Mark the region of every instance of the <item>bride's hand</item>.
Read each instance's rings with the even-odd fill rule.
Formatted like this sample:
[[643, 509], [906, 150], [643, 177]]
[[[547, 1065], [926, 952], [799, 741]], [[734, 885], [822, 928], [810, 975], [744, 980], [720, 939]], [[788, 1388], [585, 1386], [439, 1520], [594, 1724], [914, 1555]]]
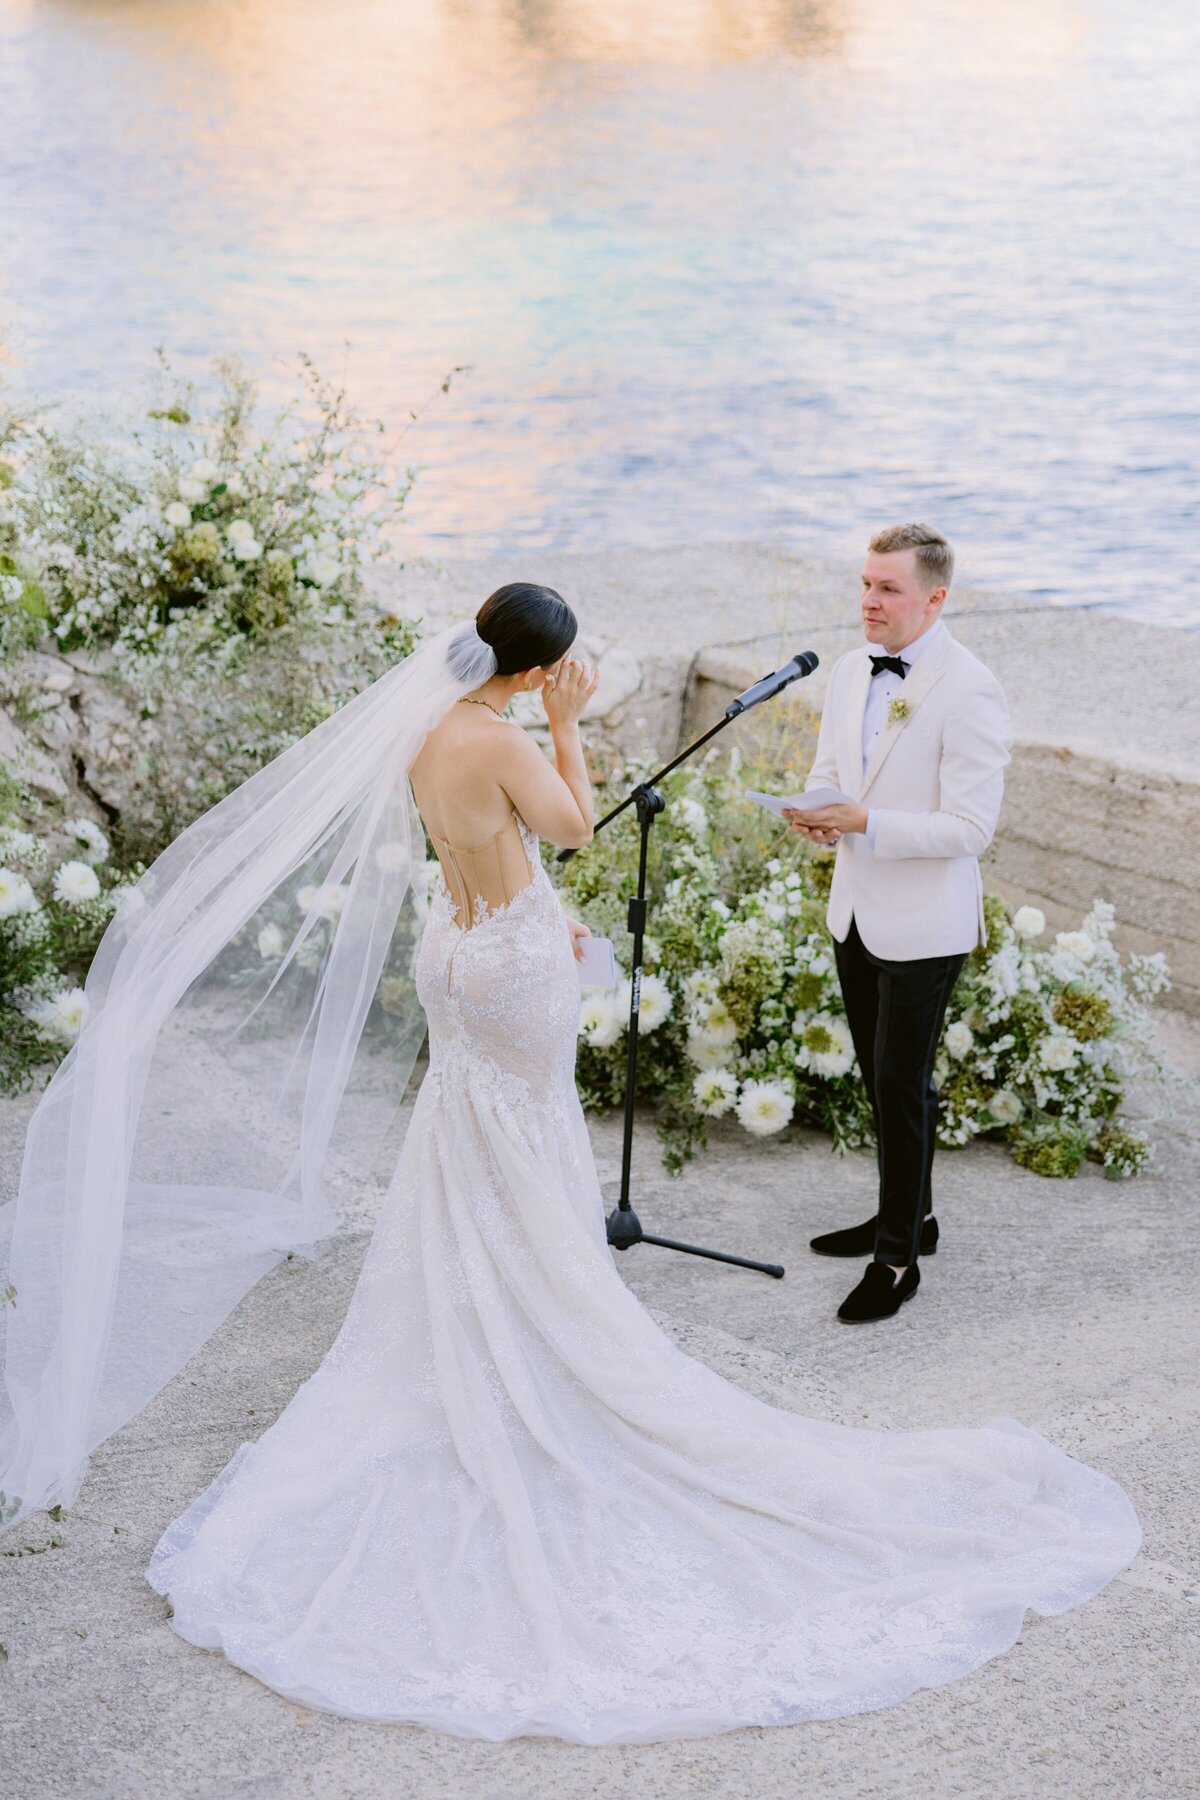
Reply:
[[585, 663], [576, 659], [563, 658], [547, 678], [542, 690], [545, 711], [552, 728], [556, 726], [577, 723], [598, 685], [600, 672], [596, 669], [589, 671]]
[[567, 916], [566, 921], [570, 937], [573, 953], [577, 961], [583, 961], [582, 940], [592, 935], [589, 928], [583, 923]]

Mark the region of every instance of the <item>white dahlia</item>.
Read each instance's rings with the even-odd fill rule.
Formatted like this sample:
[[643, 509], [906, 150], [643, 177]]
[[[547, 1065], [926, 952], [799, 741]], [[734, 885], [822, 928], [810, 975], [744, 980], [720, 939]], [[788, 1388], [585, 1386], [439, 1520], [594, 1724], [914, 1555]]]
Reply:
[[110, 850], [109, 840], [99, 826], [87, 817], [81, 817], [67, 822], [63, 827], [64, 833], [74, 841], [84, 859], [91, 865], [99, 865], [107, 860]]
[[708, 1117], [720, 1117], [731, 1111], [737, 1099], [738, 1085], [736, 1077], [727, 1069], [718, 1068], [710, 1070], [703, 1070], [696, 1075], [693, 1082], [693, 1097], [700, 1111]]
[[655, 1031], [673, 1012], [673, 997], [669, 986], [661, 976], [643, 973], [639, 1006], [639, 1034]]
[[94, 870], [89, 863], [77, 860], [68, 860], [60, 865], [53, 878], [53, 893], [58, 900], [67, 905], [81, 904], [97, 897], [100, 891], [100, 884]]
[[618, 1042], [625, 1025], [625, 1017], [612, 994], [604, 991], [594, 991], [585, 996], [581, 1003], [579, 1033], [589, 1045], [598, 1048], [610, 1048]]
[[47, 1035], [65, 1043], [73, 1043], [78, 1036], [87, 1013], [88, 1003], [83, 989], [78, 987], [61, 991], [50, 999], [41, 1002], [31, 1010], [30, 1016]]
[[0, 918], [38, 911], [38, 901], [33, 887], [24, 875], [7, 867], [0, 867]]
[[763, 1137], [776, 1134], [788, 1124], [794, 1111], [794, 1102], [786, 1087], [779, 1081], [767, 1079], [760, 1080], [752, 1079], [744, 1083], [736, 1105], [736, 1111], [739, 1122], [752, 1135]]
[[845, 1075], [854, 1064], [854, 1048], [849, 1026], [843, 1016], [819, 1013], [804, 1021], [798, 1021], [795, 1030], [797, 1041], [796, 1061], [799, 1066], [825, 1079]]

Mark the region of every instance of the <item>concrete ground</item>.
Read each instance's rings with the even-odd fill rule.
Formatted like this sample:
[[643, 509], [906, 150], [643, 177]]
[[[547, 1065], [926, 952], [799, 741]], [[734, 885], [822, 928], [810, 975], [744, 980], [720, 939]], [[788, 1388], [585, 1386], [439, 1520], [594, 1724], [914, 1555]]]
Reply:
[[[1061, 1185], [1024, 1173], [992, 1145], [941, 1156], [936, 1176], [944, 1238], [916, 1301], [890, 1322], [847, 1331], [832, 1316], [855, 1270], [808, 1254], [808, 1234], [869, 1213], [872, 1167], [861, 1155], [839, 1160], [817, 1136], [755, 1145], [733, 1126], [717, 1130], [710, 1154], [674, 1182], [662, 1174], [649, 1122], [638, 1129], [636, 1201], [647, 1229], [786, 1263], [784, 1282], [643, 1246], [620, 1259], [621, 1275], [687, 1350], [774, 1402], [852, 1423], [908, 1427], [1015, 1417], [1123, 1482], [1146, 1528], [1143, 1554], [1091, 1604], [1053, 1620], [1031, 1618], [1015, 1650], [966, 1679], [884, 1712], [818, 1724], [639, 1747], [590, 1749], [530, 1738], [496, 1746], [330, 1717], [284, 1701], [239, 1671], [175, 1638], [142, 1573], [156, 1537], [246, 1438], [264, 1429], [315, 1364], [337, 1329], [362, 1256], [365, 1235], [346, 1236], [318, 1263], [277, 1269], [151, 1407], [99, 1451], [77, 1505], [57, 1528], [63, 1543], [34, 1554], [56, 1528], [41, 1516], [3, 1541], [0, 1563], [0, 1792], [25, 1800], [531, 1800], [856, 1797], [1013, 1800], [1023, 1796], [1173, 1800], [1200, 1793], [1195, 1675], [1200, 1639], [1200, 1406], [1195, 1164], [1200, 1133], [1194, 1087], [1180, 1087], [1158, 1134], [1159, 1167], [1130, 1186], [1106, 1183], [1093, 1168]], [[0, 1193], [13, 1190], [28, 1102], [0, 1106]], [[1200, 1029], [1175, 1016], [1164, 1022], [1176, 1066], [1200, 1070]], [[605, 1118], [592, 1129], [603, 1176], [616, 1176], [619, 1122]]]

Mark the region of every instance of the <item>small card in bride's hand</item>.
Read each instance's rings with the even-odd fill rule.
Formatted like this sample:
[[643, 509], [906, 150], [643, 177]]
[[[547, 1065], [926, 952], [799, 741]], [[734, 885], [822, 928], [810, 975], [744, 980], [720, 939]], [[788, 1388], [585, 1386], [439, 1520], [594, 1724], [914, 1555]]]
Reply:
[[814, 811], [833, 804], [854, 804], [852, 798], [836, 788], [824, 787], [789, 796], [775, 796], [747, 789], [745, 797], [761, 805], [781, 818], [785, 809], [807, 812]]
[[616, 985], [617, 975], [613, 942], [607, 938], [587, 937], [578, 942], [582, 952], [582, 958], [577, 960], [576, 965], [580, 987], [612, 988]]

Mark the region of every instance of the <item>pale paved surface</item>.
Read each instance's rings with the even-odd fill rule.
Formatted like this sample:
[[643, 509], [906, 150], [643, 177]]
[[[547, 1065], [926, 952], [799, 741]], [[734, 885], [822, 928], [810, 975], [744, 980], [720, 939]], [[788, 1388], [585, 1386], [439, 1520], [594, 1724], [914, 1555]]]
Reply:
[[[661, 1174], [650, 1129], [639, 1132], [637, 1198], [647, 1228], [786, 1262], [783, 1283], [642, 1246], [620, 1260], [621, 1273], [686, 1346], [769, 1399], [847, 1421], [916, 1426], [1015, 1417], [1117, 1477], [1133, 1496], [1147, 1533], [1143, 1556], [1092, 1604], [1054, 1620], [1030, 1620], [1014, 1652], [960, 1682], [879, 1714], [781, 1730], [745, 1730], [714, 1739], [597, 1751], [534, 1739], [493, 1746], [319, 1715], [283, 1701], [219, 1659], [178, 1641], [141, 1574], [159, 1531], [217, 1471], [243, 1437], [259, 1432], [313, 1367], [341, 1318], [364, 1246], [360, 1233], [318, 1263], [271, 1275], [160, 1400], [100, 1452], [59, 1550], [0, 1561], [0, 1616], [11, 1659], [0, 1675], [0, 1792], [25, 1800], [309, 1800], [585, 1800], [692, 1800], [696, 1797], [1015, 1800], [1019, 1796], [1177, 1800], [1200, 1793], [1194, 1683], [1200, 1640], [1200, 1427], [1195, 1090], [1180, 1089], [1172, 1123], [1160, 1129], [1160, 1171], [1129, 1186], [1105, 1183], [1094, 1169], [1062, 1185], [1024, 1174], [991, 1146], [940, 1158], [937, 1189], [945, 1239], [917, 1299], [895, 1320], [851, 1331], [831, 1317], [849, 1281], [846, 1266], [810, 1257], [803, 1245], [811, 1231], [856, 1219], [869, 1210], [870, 1167], [861, 1156], [838, 1161], [819, 1138], [754, 1146], [735, 1128], [723, 1128], [709, 1157], [674, 1183]], [[12, 1192], [26, 1103], [0, 1106], [0, 1193]], [[1198, 1029], [1174, 1018], [1167, 1023], [1180, 1064], [1200, 1066]], [[614, 1174], [620, 1142], [615, 1120], [593, 1130], [603, 1174]], [[41, 1519], [7, 1545], [43, 1541]]]

